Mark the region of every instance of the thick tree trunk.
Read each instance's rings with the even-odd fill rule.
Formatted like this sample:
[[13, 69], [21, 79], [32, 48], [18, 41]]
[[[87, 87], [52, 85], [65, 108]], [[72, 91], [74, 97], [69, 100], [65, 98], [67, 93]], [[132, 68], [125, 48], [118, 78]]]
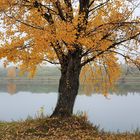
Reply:
[[55, 109], [51, 117], [58, 116], [64, 117], [71, 116], [73, 112], [73, 109], [76, 97], [78, 93], [79, 85], [79, 77], [81, 69], [80, 66], [80, 60], [77, 58], [72, 58], [74, 57], [70, 58], [67, 65], [63, 67], [62, 66], [61, 73], [61, 77], [59, 83], [59, 92], [57, 104]]

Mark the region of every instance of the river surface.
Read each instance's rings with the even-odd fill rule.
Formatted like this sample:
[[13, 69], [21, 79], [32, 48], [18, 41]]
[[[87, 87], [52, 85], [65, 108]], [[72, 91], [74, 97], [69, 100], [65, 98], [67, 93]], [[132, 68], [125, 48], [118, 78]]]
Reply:
[[[84, 94], [84, 92], [80, 90], [75, 102], [74, 111], [75, 114], [79, 114], [82, 112], [86, 113], [90, 122], [98, 126], [106, 131], [111, 131], [115, 132], [118, 131], [122, 132], [127, 131], [133, 131], [140, 128], [140, 90], [139, 86], [122, 86], [118, 91], [110, 93], [106, 99], [102, 94], [96, 93], [92, 93]], [[43, 108], [43, 113], [49, 115], [51, 114], [56, 104], [58, 93], [57, 95], [57, 90], [58, 86], [51, 84], [44, 85], [40, 84], [28, 84], [30, 83], [23, 84], [19, 84], [10, 83], [6, 84], [0, 85], [0, 121], [8, 121], [25, 119], [30, 116], [34, 117], [39, 115], [40, 111], [40, 108]]]

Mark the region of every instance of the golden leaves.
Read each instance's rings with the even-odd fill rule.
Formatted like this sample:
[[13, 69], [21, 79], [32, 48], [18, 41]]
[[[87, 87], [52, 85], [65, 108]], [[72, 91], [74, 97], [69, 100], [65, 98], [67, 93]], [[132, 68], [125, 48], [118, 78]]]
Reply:
[[[6, 43], [0, 47], [0, 58], [7, 57], [7, 61], [17, 63], [23, 71], [29, 71], [34, 75], [37, 65], [41, 64], [46, 59], [52, 62], [58, 62], [60, 57], [76, 50], [75, 47], [80, 47], [83, 53], [89, 51], [90, 53], [82, 58], [82, 61], [86, 60], [90, 57], [97, 55], [100, 51], [106, 51], [114, 43], [123, 39], [126, 39], [139, 32], [140, 32], [139, 24], [131, 24], [131, 22], [139, 22], [139, 18], [132, 19], [132, 10], [128, 7], [126, 3], [120, 0], [111, 0], [104, 5], [99, 8], [95, 10], [94, 9], [100, 2], [99, 0], [95, 0], [95, 3], [90, 7], [89, 11], [88, 19], [85, 19], [85, 14], [80, 14], [78, 7], [75, 9], [73, 5], [73, 20], [63, 20], [70, 15], [72, 15], [71, 11], [67, 7], [64, 1], [60, 1], [61, 9], [58, 10], [55, 4], [56, 0], [41, 0], [37, 1], [43, 6], [40, 8], [34, 7], [35, 0], [30, 0], [26, 2], [21, 2], [14, 0], [0, 0], [0, 9], [6, 9], [6, 12], [3, 13], [3, 17], [5, 33], [1, 34], [1, 40]], [[119, 75], [119, 67], [117, 64], [116, 56], [108, 51], [108, 52], [96, 58], [96, 61], [92, 62], [90, 66], [86, 66], [83, 70], [84, 74], [88, 71], [92, 71], [92, 75], [88, 74], [86, 75], [90, 77], [95, 77], [93, 83], [97, 83], [99, 78], [103, 81], [101, 85], [102, 85], [103, 89], [108, 88], [110, 84], [105, 84], [108, 82], [112, 83], [116, 80]], [[137, 41], [133, 43], [134, 45], [130, 47], [126, 47], [127, 50], [138, 50], [138, 38]], [[58, 12], [63, 12], [64, 19], [62, 19]], [[49, 24], [48, 18], [52, 18], [53, 22]], [[93, 84], [95, 88], [97, 88], [99, 84]], [[59, 49], [59, 50], [56, 54], [56, 50]], [[112, 68], [116, 66], [116, 69]]]
[[72, 26], [74, 25], [68, 22], [59, 21], [55, 23], [56, 31], [56, 38], [57, 40], [61, 40], [69, 44], [71, 44], [75, 42], [76, 38], [76, 34], [77, 32], [74, 26]]
[[[7, 0], [0, 0], [0, 11], [3, 10], [4, 10], [9, 7], [9, 1]], [[11, 0], [11, 4], [13, 1], [15, 0]]]
[[83, 84], [83, 87], [85, 91], [88, 95], [94, 92], [100, 92], [104, 94], [104, 96], [107, 96], [108, 92], [115, 87], [115, 84], [119, 78], [121, 73], [121, 70], [119, 64], [117, 62], [117, 57], [112, 53], [108, 53], [110, 54], [103, 55], [97, 58], [96, 61], [92, 62], [84, 67], [82, 70], [80, 78], [81, 80], [81, 84]]

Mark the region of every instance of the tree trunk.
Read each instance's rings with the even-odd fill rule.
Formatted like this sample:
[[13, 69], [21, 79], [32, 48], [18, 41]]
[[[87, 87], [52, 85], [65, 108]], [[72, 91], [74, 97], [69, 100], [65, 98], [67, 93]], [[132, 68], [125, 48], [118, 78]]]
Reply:
[[61, 77], [59, 83], [59, 92], [57, 104], [53, 113], [51, 116], [51, 117], [58, 116], [64, 117], [71, 116], [73, 112], [73, 109], [76, 97], [78, 93], [79, 85], [79, 77], [81, 69], [80, 66], [80, 59], [73, 57], [71, 57], [68, 61], [67, 65], [61, 67]]

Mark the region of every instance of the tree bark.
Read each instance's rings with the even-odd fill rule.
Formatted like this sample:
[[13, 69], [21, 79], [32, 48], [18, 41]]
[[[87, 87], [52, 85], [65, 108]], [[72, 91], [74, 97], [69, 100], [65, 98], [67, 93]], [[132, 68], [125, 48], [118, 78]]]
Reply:
[[80, 64], [80, 59], [76, 57], [70, 57], [68, 60], [67, 65], [62, 66], [61, 69], [61, 77], [59, 83], [59, 87], [58, 91], [59, 91], [57, 104], [53, 113], [51, 116], [52, 117], [58, 116], [63, 117], [67, 117], [72, 115], [73, 111], [73, 109], [76, 97], [78, 93], [79, 85], [79, 77], [81, 69]]

